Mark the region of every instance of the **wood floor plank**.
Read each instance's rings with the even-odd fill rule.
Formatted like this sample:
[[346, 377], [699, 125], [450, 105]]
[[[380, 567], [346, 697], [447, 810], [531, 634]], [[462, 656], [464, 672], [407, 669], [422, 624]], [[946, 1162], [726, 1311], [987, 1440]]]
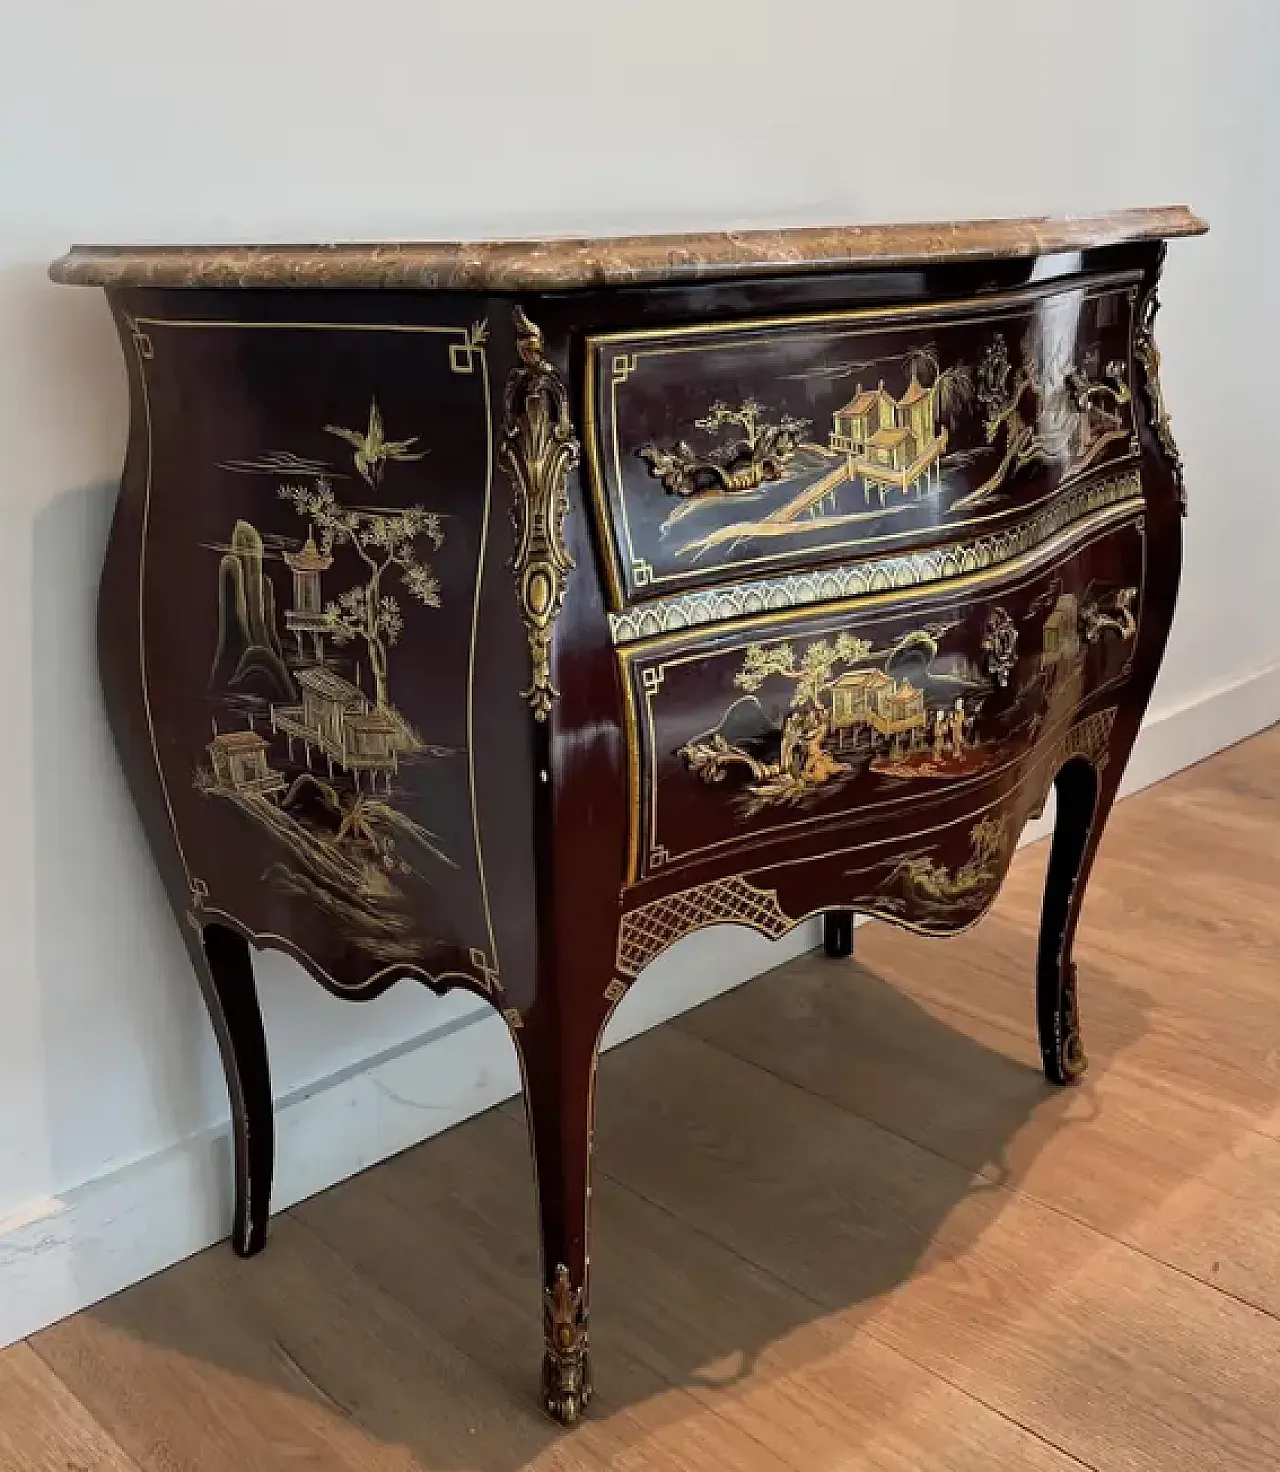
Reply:
[[[1176, 932], [1164, 931], [1165, 953], [1153, 944], [1144, 960], [1112, 953], [1109, 933], [1095, 922], [1095, 904], [1105, 883], [1106, 865], [1091, 887], [1076, 948], [1085, 1046], [1091, 1059], [1188, 1097], [1208, 1099], [1243, 1112], [1258, 1128], [1268, 1132], [1280, 1101], [1280, 1025], [1274, 981], [1276, 951], [1252, 964], [1256, 984], [1246, 991], [1242, 978], [1252, 965], [1224, 943], [1217, 965], [1189, 964], [1178, 957]], [[909, 994], [1018, 1030], [1026, 1039], [1027, 1061], [1036, 1061], [1033, 982], [1035, 922], [1014, 909], [1013, 897], [973, 931], [942, 943], [925, 941], [871, 923], [858, 931], [858, 956], [867, 969]], [[1158, 882], [1147, 872], [1139, 888]], [[1116, 924], [1124, 924], [1122, 905]]]
[[1239, 1112], [1201, 1098], [1189, 1100], [1096, 1063], [1081, 1087], [1064, 1091], [1046, 1085], [1038, 1068], [1021, 1061], [1027, 1050], [1016, 1033], [951, 1009], [906, 997], [859, 964], [835, 964], [816, 953], [683, 1016], [676, 1027], [923, 1146], [1280, 1316], [1280, 1142], [1256, 1132]]
[[247, 1264], [216, 1248], [34, 1339], [34, 1347], [145, 1469], [256, 1469], [295, 1465], [408, 1472], [408, 1468], [469, 1467], [476, 1456], [519, 1467], [526, 1447], [542, 1439], [542, 1424], [527, 1396], [515, 1402], [454, 1348], [435, 1337], [398, 1304], [355, 1275], [312, 1234], [285, 1218], [275, 1223], [269, 1252]]
[[[1257, 811], [1243, 800], [1204, 786], [1185, 792], [1156, 790], [1146, 802], [1120, 804], [1106, 830], [1086, 902], [1085, 915], [1110, 955], [1149, 965], [1168, 965], [1177, 976], [1219, 976], [1226, 956], [1230, 958], [1232, 991], [1250, 1002], [1274, 1002], [1274, 990], [1268, 983], [1273, 967], [1278, 924], [1274, 905], [1275, 871], [1280, 862], [1280, 825], [1270, 811]], [[1038, 906], [1042, 867], [1019, 861], [1006, 892], [1007, 907], [1032, 918]], [[1035, 846], [1047, 858], [1047, 845]]]
[[1280, 1323], [1032, 1201], [1004, 1190], [672, 1028], [619, 1051], [601, 1091], [603, 1166], [634, 1189], [788, 1283], [826, 1308], [1087, 1463], [1163, 1472], [1274, 1468], [1280, 1460], [1280, 1423], [1274, 1415], [1274, 1365], [1280, 1353]]
[[[598, 1443], [623, 1404], [665, 1432], [662, 1449], [646, 1427], [652, 1466], [784, 1466], [806, 1472], [826, 1467], [987, 1471], [994, 1465], [1062, 1472], [1077, 1465], [1049, 1445], [879, 1343], [830, 1324], [813, 1302], [605, 1177], [595, 1192], [593, 1263], [594, 1343], [602, 1390], [589, 1423], [572, 1442], [597, 1460], [613, 1450]], [[299, 1209], [302, 1219], [366, 1273], [452, 1335], [505, 1382], [519, 1382], [525, 1371], [522, 1327], [510, 1319], [511, 1306], [522, 1294], [509, 1284], [496, 1303], [445, 1304], [422, 1263], [455, 1260], [467, 1276], [473, 1251], [483, 1258], [482, 1277], [511, 1262], [509, 1222], [527, 1211], [521, 1198], [528, 1190], [526, 1149], [521, 1122], [495, 1114], [484, 1121], [483, 1149], [457, 1131]], [[666, 1442], [681, 1452], [674, 1462]], [[513, 1342], [522, 1357], [511, 1363]]]
[[136, 1466], [35, 1353], [23, 1343], [0, 1352], [0, 1468], [5, 1472], [139, 1472]]
[[[531, 1407], [535, 1402], [541, 1347], [540, 1277], [531, 1173], [523, 1119], [503, 1108], [380, 1168], [372, 1177], [349, 1183], [295, 1209], [298, 1220], [338, 1251], [371, 1282], [382, 1286], [485, 1371], [510, 1399]], [[698, 1418], [692, 1397], [661, 1374], [641, 1350], [622, 1317], [614, 1334], [595, 1334], [593, 1352], [598, 1388], [589, 1420], [563, 1442], [550, 1422], [538, 1417], [544, 1440], [559, 1460], [532, 1460], [529, 1466], [584, 1467], [645, 1465], [644, 1456], [674, 1468], [706, 1466], [708, 1456], [727, 1468], [771, 1468], [788, 1465], [767, 1454], [756, 1440], [708, 1417]], [[597, 1307], [597, 1316], [614, 1323], [608, 1309]]]

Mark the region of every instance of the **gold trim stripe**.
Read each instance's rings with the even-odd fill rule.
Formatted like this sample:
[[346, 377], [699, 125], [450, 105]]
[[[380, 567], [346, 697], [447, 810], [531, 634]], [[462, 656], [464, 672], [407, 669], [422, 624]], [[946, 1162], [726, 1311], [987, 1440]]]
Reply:
[[1075, 487], [1020, 524], [970, 541], [948, 544], [898, 556], [867, 559], [775, 578], [763, 578], [671, 596], [608, 615], [613, 643], [620, 646], [685, 629], [878, 593], [943, 583], [1007, 563], [1096, 510], [1144, 499], [1140, 472], [1136, 469]]

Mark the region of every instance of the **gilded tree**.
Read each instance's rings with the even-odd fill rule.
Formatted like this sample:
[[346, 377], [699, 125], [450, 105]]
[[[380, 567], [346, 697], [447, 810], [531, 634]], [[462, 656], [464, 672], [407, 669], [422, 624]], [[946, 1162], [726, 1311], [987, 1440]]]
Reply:
[[936, 346], [930, 344], [924, 347], [910, 349], [906, 357], [907, 369], [924, 389], [933, 391], [938, 417], [949, 424], [972, 403], [975, 390], [973, 370], [960, 361], [942, 369]]
[[811, 421], [782, 412], [770, 421], [766, 407], [753, 397], [735, 405], [720, 400], [713, 403], [706, 414], [694, 421], [696, 427], [712, 435], [727, 428], [738, 432], [735, 437], [720, 440], [705, 451], [697, 451], [683, 440], [670, 447], [653, 442], [640, 447], [636, 452], [668, 492], [693, 504], [699, 500], [758, 490], [765, 482], [783, 479]]
[[[320, 476], [313, 485], [287, 484], [280, 487], [280, 495], [311, 523], [323, 551], [327, 556], [335, 547], [350, 546], [366, 567], [364, 582], [346, 590], [324, 608], [325, 630], [339, 646], [360, 638], [365, 643], [374, 680], [376, 705], [384, 709], [389, 706], [387, 674], [389, 648], [396, 643], [403, 629], [403, 616], [398, 599], [384, 589], [393, 573], [409, 597], [428, 607], [440, 607], [440, 583], [428, 564], [419, 559], [417, 544], [424, 539], [436, 550], [444, 543], [439, 516], [417, 505], [396, 511], [344, 506], [337, 501], [330, 481]], [[380, 474], [380, 460], [366, 458], [369, 484]]]
[[719, 400], [712, 404], [707, 414], [695, 420], [696, 427], [712, 432], [727, 427], [741, 430], [741, 438], [726, 447], [732, 452], [743, 452], [751, 462], [760, 461], [767, 454], [793, 451], [810, 421], [781, 412], [774, 424], [766, 418], [767, 410], [761, 402], [752, 397], [735, 406]]
[[1096, 354], [1088, 354], [1076, 364], [1074, 323], [1059, 316], [1035, 317], [1021, 340], [1019, 361], [1014, 365], [1003, 333], [989, 339], [976, 373], [976, 396], [982, 407], [987, 445], [1004, 444], [1003, 454], [992, 473], [977, 489], [954, 503], [952, 510], [968, 509], [999, 493], [1010, 475], [1030, 464], [1056, 464], [1063, 476], [1080, 472], [1094, 462], [1108, 445], [1124, 440], [1130, 432], [1122, 407], [1132, 402], [1123, 361], [1109, 361], [1097, 378]]
[[742, 670], [734, 677], [737, 688], [752, 692], [758, 690], [769, 677], [781, 676], [794, 681], [792, 708], [818, 704], [821, 693], [829, 687], [838, 666], [851, 667], [866, 661], [873, 656], [872, 645], [866, 640], [841, 632], [832, 643], [822, 638], [809, 645], [798, 660], [790, 643], [771, 645], [750, 644], [746, 650]]

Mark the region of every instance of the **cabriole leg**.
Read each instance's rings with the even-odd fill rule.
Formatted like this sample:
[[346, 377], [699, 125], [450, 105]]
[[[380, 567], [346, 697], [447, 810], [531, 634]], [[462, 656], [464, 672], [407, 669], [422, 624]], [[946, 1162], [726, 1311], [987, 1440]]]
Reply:
[[1062, 1086], [1079, 1080], [1088, 1066], [1082, 1040], [1072, 948], [1087, 883], [1102, 832], [1114, 798], [1122, 762], [1115, 763], [1116, 771], [1101, 778], [1091, 763], [1081, 760], [1068, 763], [1056, 776], [1057, 812], [1043, 903], [1037, 966], [1037, 1021], [1043, 1065], [1048, 1081]]
[[238, 1255], [249, 1258], [265, 1246], [274, 1163], [274, 1118], [266, 1040], [261, 1016], [249, 943], [238, 932], [213, 922], [204, 926], [189, 946], [211, 1018], [226, 1076], [232, 1116], [235, 1186], [232, 1246]]
[[825, 954], [829, 957], [837, 959], [847, 958], [852, 955], [855, 912], [847, 910], [827, 911], [823, 916], [823, 933]]
[[580, 1421], [593, 1392], [589, 1342], [589, 1244], [590, 1154], [592, 1149], [596, 1045], [605, 1014], [590, 1018], [563, 1019], [557, 1028], [547, 1017], [550, 1008], [535, 1008], [513, 1035], [522, 1058], [526, 1106], [536, 1167], [543, 1260], [544, 1351], [542, 1373], [542, 1401], [547, 1413], [566, 1427]]

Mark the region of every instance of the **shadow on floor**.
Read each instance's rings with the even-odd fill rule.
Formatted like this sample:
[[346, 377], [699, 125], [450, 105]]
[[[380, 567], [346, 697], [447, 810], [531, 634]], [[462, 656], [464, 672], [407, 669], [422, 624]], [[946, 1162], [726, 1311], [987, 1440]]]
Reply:
[[[587, 1425], [568, 1442], [593, 1466], [678, 1434], [684, 1447], [719, 1426], [706, 1465], [735, 1465], [730, 1422], [692, 1412], [721, 1406], [748, 1377], [806, 1377], [808, 1365], [861, 1340], [886, 1296], [934, 1263], [966, 1253], [1013, 1199], [1006, 1190], [1040, 1149], [1051, 1149], [1074, 1097], [1045, 1085], [1026, 1038], [920, 1003], [862, 966], [810, 957], [788, 965], [606, 1055], [600, 1071], [593, 1252], [593, 1342], [598, 1393]], [[514, 1472], [564, 1436], [535, 1406], [540, 1337], [538, 1253], [524, 1116], [513, 1103], [464, 1124], [276, 1219], [266, 1254], [245, 1264], [219, 1246], [42, 1335], [37, 1346], [130, 1453], [199, 1467], [275, 1466], [285, 1454], [340, 1467], [400, 1466]], [[1146, 1031], [1139, 998], [1092, 968], [1087, 988], [1107, 991], [1111, 1056]], [[873, 1423], [895, 1415], [893, 1378], [868, 1382]], [[920, 949], [921, 965], [945, 963], [946, 947]]]

